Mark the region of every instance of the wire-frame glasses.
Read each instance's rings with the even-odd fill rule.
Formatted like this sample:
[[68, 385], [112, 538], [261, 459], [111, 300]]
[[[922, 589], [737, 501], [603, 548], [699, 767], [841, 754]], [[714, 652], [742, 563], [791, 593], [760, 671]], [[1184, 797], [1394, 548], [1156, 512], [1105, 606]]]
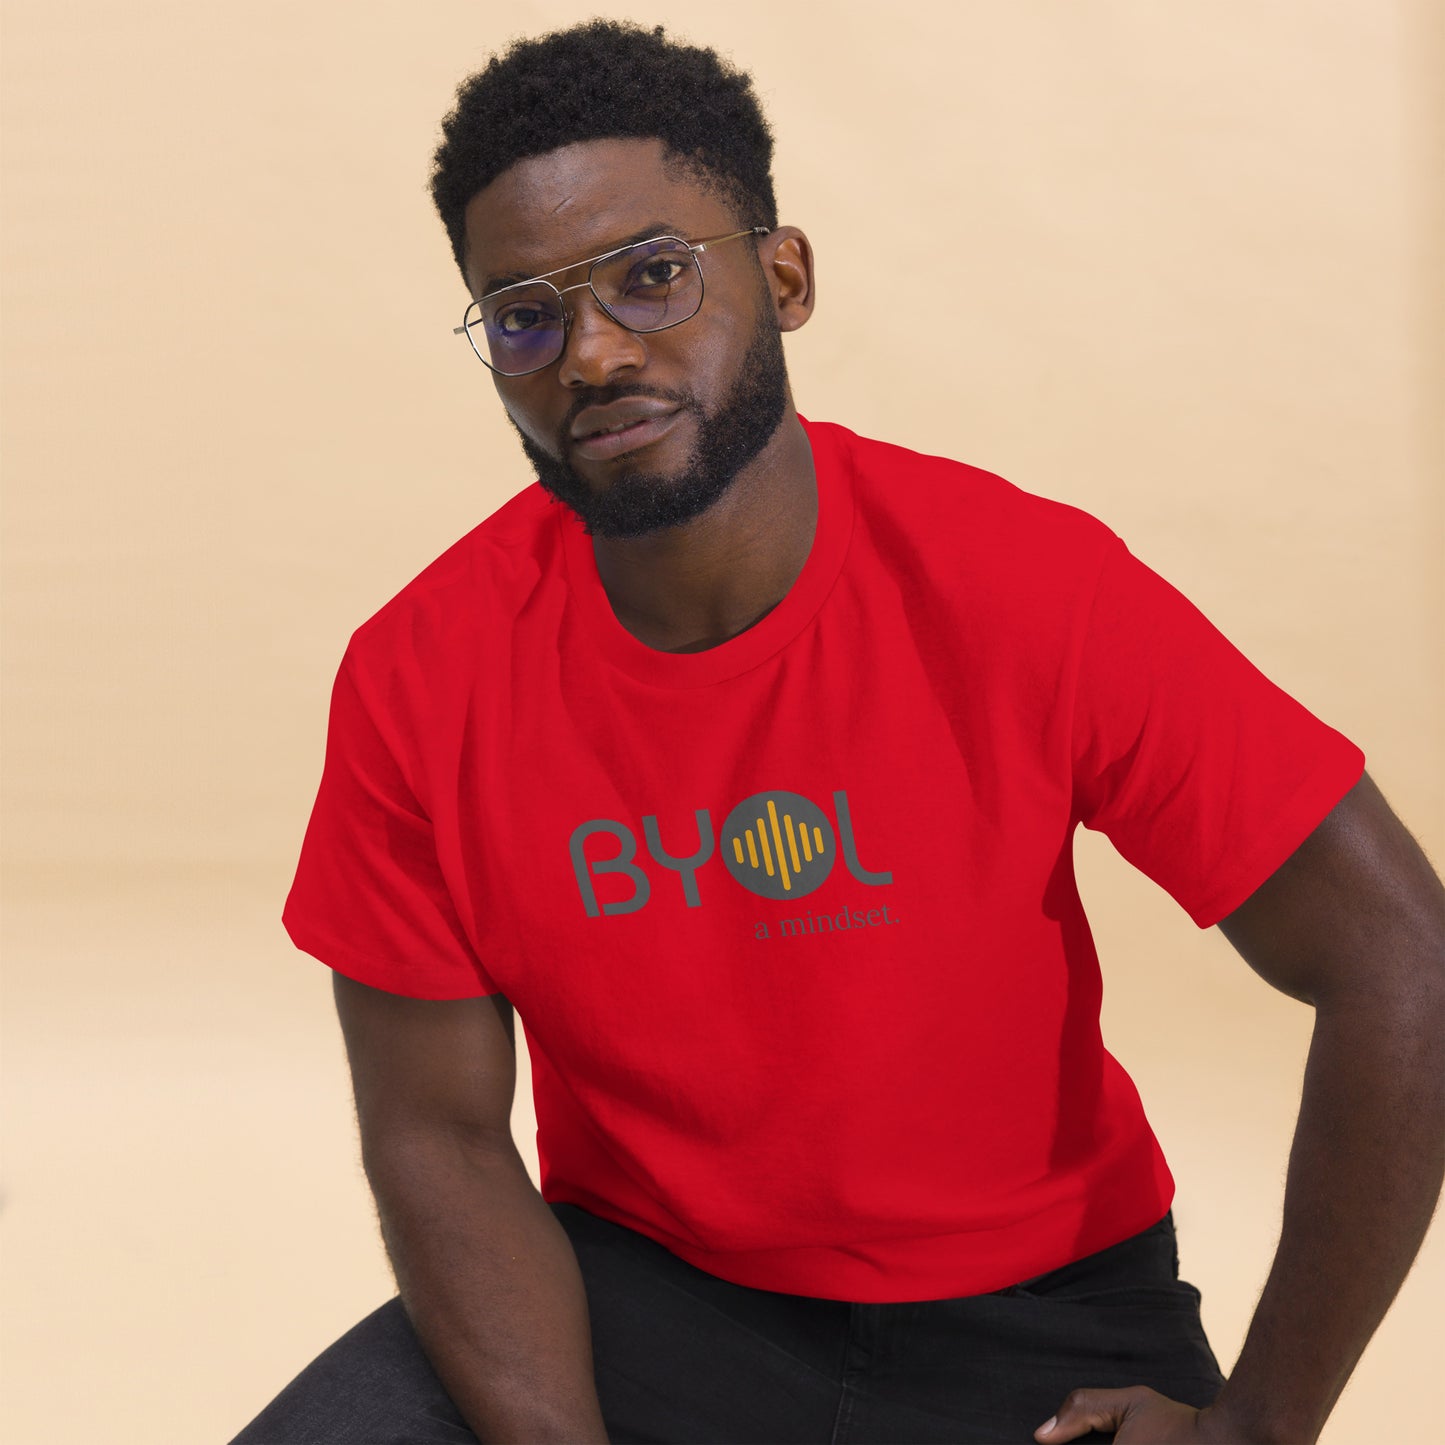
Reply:
[[[646, 333], [668, 329], [694, 317], [703, 303], [704, 283], [697, 255], [707, 249], [741, 237], [769, 234], [767, 226], [757, 226], [692, 242], [668, 235], [646, 239], [522, 282], [503, 287], [471, 302], [454, 334], [465, 334], [479, 359], [498, 375], [519, 376], [542, 370], [562, 356], [572, 318], [562, 299], [567, 292], [587, 288], [607, 314], [631, 332]], [[588, 266], [587, 280], [559, 289], [547, 278]]]

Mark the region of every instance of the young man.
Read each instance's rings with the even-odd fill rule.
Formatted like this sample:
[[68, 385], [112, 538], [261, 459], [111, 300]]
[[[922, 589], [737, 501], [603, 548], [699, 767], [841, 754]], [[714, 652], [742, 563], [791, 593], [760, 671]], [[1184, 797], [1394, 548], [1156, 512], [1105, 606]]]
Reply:
[[[433, 191], [472, 299], [461, 328], [486, 366], [538, 479], [451, 548], [353, 634], [335, 684], [325, 769], [284, 920], [294, 942], [333, 968], [371, 1183], [400, 1292], [312, 1364], [238, 1438], [239, 1442], [630, 1441], [1230, 1441], [1313, 1440], [1417, 1252], [1442, 1181], [1445, 893], [1365, 773], [1361, 751], [1274, 686], [1099, 521], [962, 463], [920, 455], [797, 416], [779, 342], [814, 306], [810, 243], [775, 215], [769, 133], [745, 77], [660, 32], [596, 22], [514, 48], [462, 86], [437, 156]], [[1261, 976], [1317, 1011], [1278, 1253], [1242, 1354], [1226, 1382], [1200, 1325], [1198, 1289], [1178, 1276], [1170, 1175], [1129, 1078], [1100, 1043], [1100, 971], [1073, 879], [1070, 837], [1079, 823], [1103, 831], [1203, 927], [1218, 924]], [[533, 1188], [511, 1137], [514, 1004], [533, 1058], [543, 1189]], [[927, 254], [902, 256], [879, 276], [908, 305]]]

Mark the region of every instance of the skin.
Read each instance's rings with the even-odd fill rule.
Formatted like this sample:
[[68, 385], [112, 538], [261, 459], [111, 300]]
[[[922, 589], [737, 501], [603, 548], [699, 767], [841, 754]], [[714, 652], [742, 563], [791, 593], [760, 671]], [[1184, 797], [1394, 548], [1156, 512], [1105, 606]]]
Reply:
[[[1271, 879], [1219, 926], [1232, 945], [1265, 982], [1315, 1010], [1315, 1026], [1289, 1165], [1280, 1244], [1240, 1357], [1215, 1403], [1199, 1411], [1148, 1389], [1104, 1390], [1080, 1381], [1034, 1438], [1046, 1443], [1111, 1429], [1119, 1443], [1314, 1441], [1418, 1252], [1445, 1176], [1445, 888], [1367, 774]], [[499, 397], [527, 450], [597, 497], [642, 467], [653, 480], [685, 486], [703, 423], [734, 395], [760, 327], [791, 331], [808, 320], [814, 300], [812, 252], [802, 232], [785, 226], [759, 241], [736, 241], [703, 258], [707, 297], [697, 317], [667, 332], [635, 336], [607, 317], [584, 290], [569, 294], [576, 318], [563, 356], [551, 367], [525, 378], [494, 378]], [[787, 593], [809, 553], [818, 512], [810, 450], [788, 393], [777, 431], [707, 506], [684, 522], [628, 537], [592, 536], [599, 573], [618, 620], [647, 645], [678, 653], [715, 646], [758, 622]], [[750, 222], [666, 159], [659, 141], [609, 140], [570, 146], [519, 163], [478, 194], [466, 210], [467, 280], [476, 297], [492, 276], [537, 276], [605, 252], [652, 222], [663, 220], [688, 239], [730, 231]], [[639, 455], [597, 463], [568, 454], [567, 427], [584, 406], [633, 394], [686, 399], [688, 411], [671, 432]], [[495, 1133], [505, 1133], [505, 1108], [497, 1103]], [[762, 278], [744, 248], [755, 244]]]

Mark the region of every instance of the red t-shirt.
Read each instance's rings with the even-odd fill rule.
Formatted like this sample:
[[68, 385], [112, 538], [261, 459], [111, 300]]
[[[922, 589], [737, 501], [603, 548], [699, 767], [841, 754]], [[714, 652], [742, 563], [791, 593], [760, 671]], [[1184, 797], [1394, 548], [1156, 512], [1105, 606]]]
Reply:
[[972, 467], [805, 422], [816, 465], [820, 515], [809, 558], [786, 598], [749, 630], [703, 653], [667, 654], [640, 643], [613, 616], [582, 524], [535, 482], [457, 542], [353, 634], [334, 685], [324, 771], [283, 920], [295, 944], [351, 978], [394, 993], [439, 1000], [504, 992], [521, 1017], [532, 1057], [542, 1193], [640, 1231], [699, 1268], [745, 1286], [863, 1303], [934, 1299], [995, 1290], [1118, 1242], [1163, 1217], [1175, 1185], [1130, 1079], [1100, 1041], [1100, 968], [1074, 879], [1070, 843], [1077, 823], [1099, 830], [1205, 928], [1238, 907], [1294, 850], [1363, 773], [1363, 753], [1265, 677], [1097, 519]]

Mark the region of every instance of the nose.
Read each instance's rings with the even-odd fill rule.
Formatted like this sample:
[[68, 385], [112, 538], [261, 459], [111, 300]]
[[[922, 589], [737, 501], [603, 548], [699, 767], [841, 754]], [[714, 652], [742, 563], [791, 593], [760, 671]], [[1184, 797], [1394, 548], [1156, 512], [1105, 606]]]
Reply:
[[563, 385], [574, 388], [606, 386], [622, 372], [641, 369], [648, 358], [643, 336], [626, 329], [606, 312], [588, 287], [584, 286], [574, 291], [574, 308], [559, 367], [559, 378]]

